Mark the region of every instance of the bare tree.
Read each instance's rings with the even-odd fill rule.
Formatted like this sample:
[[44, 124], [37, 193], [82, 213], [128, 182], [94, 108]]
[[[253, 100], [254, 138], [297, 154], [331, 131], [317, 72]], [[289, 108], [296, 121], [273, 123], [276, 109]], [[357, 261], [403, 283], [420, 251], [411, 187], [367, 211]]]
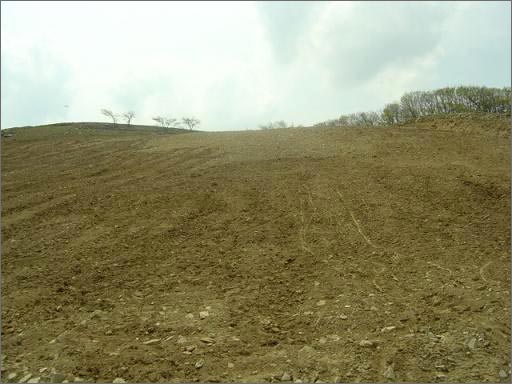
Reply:
[[174, 126], [177, 120], [176, 118], [165, 118], [164, 121], [164, 126], [167, 128], [175, 127]]
[[165, 125], [165, 118], [160, 116], [158, 116], [151, 119], [155, 121], [161, 126], [164, 127]]
[[193, 130], [194, 127], [200, 124], [200, 120], [199, 120], [195, 118], [183, 118], [182, 121], [190, 130]]
[[123, 116], [126, 120], [127, 124], [129, 125], [131, 124], [131, 120], [135, 117], [135, 113], [133, 111], [129, 111], [125, 113], [124, 112]]
[[101, 109], [101, 113], [106, 116], [112, 119], [114, 126], [117, 122], [117, 115], [112, 112], [112, 110], [105, 109]]

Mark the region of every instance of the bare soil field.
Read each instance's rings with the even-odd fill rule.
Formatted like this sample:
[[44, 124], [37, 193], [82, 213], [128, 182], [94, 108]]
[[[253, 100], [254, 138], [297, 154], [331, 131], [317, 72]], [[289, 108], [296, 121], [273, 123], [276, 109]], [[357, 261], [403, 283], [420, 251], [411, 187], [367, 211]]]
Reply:
[[160, 130], [115, 130], [76, 124], [10, 130], [13, 136], [2, 139], [2, 260], [2, 382], [113, 382], [316, 382], [403, 381], [426, 382], [494, 382], [510, 380], [510, 120], [439, 120], [391, 128], [313, 128], [239, 132], [166, 134]]

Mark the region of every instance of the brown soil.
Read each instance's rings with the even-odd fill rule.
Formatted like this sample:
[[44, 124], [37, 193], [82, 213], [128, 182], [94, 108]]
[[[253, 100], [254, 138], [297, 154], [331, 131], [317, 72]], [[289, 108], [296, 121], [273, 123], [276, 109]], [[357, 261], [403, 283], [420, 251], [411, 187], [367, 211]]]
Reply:
[[[288, 129], [250, 132], [170, 134], [60, 126], [12, 130], [13, 136], [2, 139], [2, 381], [19, 381], [28, 373], [42, 381], [80, 380], [110, 382], [119, 377], [131, 382], [235, 381], [240, 382], [285, 381], [322, 382], [387, 381], [509, 381], [510, 367], [510, 139], [485, 129], [478, 133], [432, 129], [423, 122], [421, 127]], [[202, 320], [199, 312], [209, 312]]]

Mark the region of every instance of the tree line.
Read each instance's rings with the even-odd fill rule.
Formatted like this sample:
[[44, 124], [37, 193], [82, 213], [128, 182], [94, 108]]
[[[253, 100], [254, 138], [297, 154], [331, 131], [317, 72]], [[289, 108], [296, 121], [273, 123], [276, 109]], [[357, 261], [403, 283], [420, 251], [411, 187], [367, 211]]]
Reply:
[[[192, 117], [184, 117], [180, 120], [173, 118], [158, 116], [152, 118], [159, 126], [167, 128], [183, 128], [184, 126], [191, 130], [200, 124], [200, 120], [196, 118]], [[114, 113], [111, 109], [101, 109], [101, 113], [111, 119], [114, 125], [118, 124], [119, 119], [125, 119], [126, 124], [130, 125], [134, 117], [135, 119], [135, 113], [131, 111], [125, 113], [119, 114]]]
[[512, 87], [497, 88], [470, 86], [459, 86], [457, 87], [447, 87], [430, 91], [418, 91], [405, 93], [400, 100], [386, 105], [381, 111], [361, 112], [343, 115], [338, 118], [318, 123], [314, 126], [371, 126], [401, 124], [416, 120], [421, 117], [459, 113], [485, 113], [502, 114], [510, 116], [512, 91]]

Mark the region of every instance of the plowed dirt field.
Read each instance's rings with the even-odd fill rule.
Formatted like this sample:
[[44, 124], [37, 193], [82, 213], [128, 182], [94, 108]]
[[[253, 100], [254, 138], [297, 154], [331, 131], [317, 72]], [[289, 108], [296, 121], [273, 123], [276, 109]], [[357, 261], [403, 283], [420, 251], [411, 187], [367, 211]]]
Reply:
[[443, 130], [446, 119], [435, 123], [389, 128], [313, 128], [239, 132], [164, 134], [155, 132], [112, 130], [81, 124], [14, 129], [12, 137], [2, 138], [2, 226], [2, 381], [60, 382], [64, 381], [189, 382], [258, 382], [281, 381], [323, 382], [388, 381], [509, 381], [510, 375], [510, 138], [499, 130]]

